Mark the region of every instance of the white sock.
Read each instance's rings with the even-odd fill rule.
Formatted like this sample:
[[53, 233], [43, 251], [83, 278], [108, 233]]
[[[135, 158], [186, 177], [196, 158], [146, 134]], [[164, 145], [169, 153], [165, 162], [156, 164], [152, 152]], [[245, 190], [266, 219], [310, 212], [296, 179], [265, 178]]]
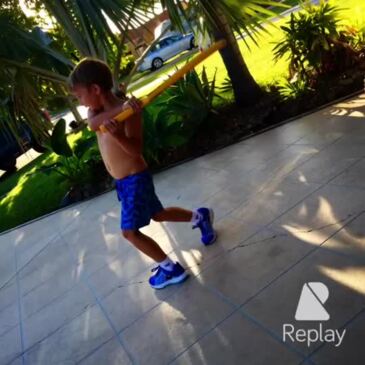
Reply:
[[166, 270], [171, 271], [173, 270], [174, 262], [167, 256], [163, 261], [159, 263], [159, 266]]
[[193, 211], [191, 223], [195, 224], [199, 222], [202, 217], [202, 216], [199, 212], [195, 210], [196, 211]]

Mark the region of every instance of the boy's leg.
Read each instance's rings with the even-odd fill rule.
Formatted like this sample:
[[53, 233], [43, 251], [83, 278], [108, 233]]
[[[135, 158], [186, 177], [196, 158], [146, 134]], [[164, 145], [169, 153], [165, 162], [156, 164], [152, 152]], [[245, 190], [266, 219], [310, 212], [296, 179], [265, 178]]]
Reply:
[[138, 249], [156, 261], [160, 265], [156, 268], [152, 270], [157, 272], [148, 280], [151, 286], [156, 289], [161, 289], [171, 284], [176, 284], [185, 280], [188, 276], [183, 267], [179, 263], [175, 263], [170, 259], [153, 239], [136, 230], [123, 230], [122, 233], [124, 237], [128, 240]]
[[165, 260], [167, 256], [157, 243], [151, 238], [145, 235], [139, 231], [129, 230], [123, 230], [122, 233], [125, 238], [129, 241], [139, 250], [151, 258], [155, 261], [159, 263]]
[[214, 215], [212, 209], [204, 208], [200, 208], [195, 211], [186, 210], [181, 208], [175, 207], [168, 207], [170, 208], [165, 208], [159, 212], [153, 215], [152, 219], [158, 222], [162, 222], [166, 221], [173, 222], [193, 222], [193, 228], [199, 228], [202, 235], [201, 240], [203, 244], [208, 245], [214, 243], [217, 237], [217, 234], [213, 227]]
[[153, 215], [152, 219], [158, 222], [162, 222], [166, 221], [173, 222], [190, 222], [192, 221], [193, 213], [192, 211], [184, 209], [177, 207], [167, 207], [169, 208], [165, 208], [161, 211]]

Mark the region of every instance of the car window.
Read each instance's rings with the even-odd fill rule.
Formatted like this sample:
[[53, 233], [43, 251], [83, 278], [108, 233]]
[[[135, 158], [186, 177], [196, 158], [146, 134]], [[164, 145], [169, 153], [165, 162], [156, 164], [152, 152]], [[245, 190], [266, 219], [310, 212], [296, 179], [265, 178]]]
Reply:
[[161, 48], [163, 48], [171, 44], [172, 42], [171, 38], [165, 38], [167, 39], [162, 39], [164, 40], [160, 41]]
[[172, 37], [171, 38], [172, 42], [176, 42], [182, 39], [184, 37], [181, 35], [177, 35]]
[[168, 46], [182, 39], [184, 37], [181, 35], [177, 35], [167, 38], [163, 39], [153, 46], [150, 50], [150, 52], [153, 52], [158, 51], [163, 48]]
[[151, 46], [150, 52], [154, 52], [159, 50], [161, 47], [162, 46], [158, 43], [156, 44], [152, 47]]
[[166, 40], [169, 45], [175, 42], [174, 37], [169, 37], [171, 38], [167, 38]]

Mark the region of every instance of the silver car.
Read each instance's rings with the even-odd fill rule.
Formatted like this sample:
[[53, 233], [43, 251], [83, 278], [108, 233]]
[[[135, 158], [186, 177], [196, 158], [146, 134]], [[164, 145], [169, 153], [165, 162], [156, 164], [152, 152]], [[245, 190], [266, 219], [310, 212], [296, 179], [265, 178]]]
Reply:
[[177, 34], [171, 35], [162, 39], [151, 48], [145, 57], [140, 66], [136, 69], [139, 71], [154, 70], [162, 67], [164, 62], [182, 52], [186, 50], [192, 50], [195, 46], [193, 32], [185, 35], [181, 34]]

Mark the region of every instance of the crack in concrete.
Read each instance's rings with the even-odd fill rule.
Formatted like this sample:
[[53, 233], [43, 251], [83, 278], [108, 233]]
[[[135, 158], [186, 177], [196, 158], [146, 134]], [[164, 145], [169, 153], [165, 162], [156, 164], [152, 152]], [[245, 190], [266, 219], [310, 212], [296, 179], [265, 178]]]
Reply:
[[[273, 233], [273, 235], [260, 240], [254, 241], [247, 243], [243, 243], [247, 240], [241, 242], [237, 245], [226, 251], [230, 252], [235, 250], [238, 248], [242, 248], [273, 240], [274, 239], [282, 237], [282, 238], [291, 236], [291, 233], [282, 233], [276, 232], [278, 233]], [[335, 222], [331, 223], [321, 226], [305, 230], [295, 230], [296, 233], [310, 233], [318, 231], [318, 232], [331, 227], [336, 226], [347, 221], [352, 217], [358, 215], [360, 215], [364, 212], [359, 212], [361, 213], [352, 213], [348, 214], [346, 218], [343, 218]]]

